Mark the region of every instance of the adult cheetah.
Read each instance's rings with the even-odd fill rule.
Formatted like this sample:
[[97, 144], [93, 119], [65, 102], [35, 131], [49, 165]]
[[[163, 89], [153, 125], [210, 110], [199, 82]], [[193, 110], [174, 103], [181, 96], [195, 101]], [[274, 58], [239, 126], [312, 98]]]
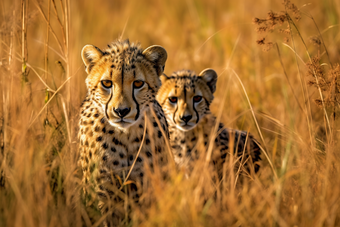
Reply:
[[[82, 168], [84, 185], [93, 185], [99, 200], [99, 207], [103, 213], [114, 210], [115, 218], [124, 212], [123, 207], [113, 207], [112, 201], [119, 196], [121, 186], [134, 162], [134, 166], [128, 180], [135, 184], [129, 184], [130, 195], [139, 196], [141, 187], [146, 182], [145, 167], [155, 169], [156, 165], [161, 166], [168, 161], [164, 143], [168, 136], [168, 129], [165, 117], [161, 108], [155, 98], [157, 92], [161, 84], [159, 77], [163, 72], [167, 56], [166, 50], [160, 46], [151, 46], [143, 50], [139, 44], [130, 43], [129, 40], [118, 40], [108, 45], [106, 49], [102, 50], [92, 45], [86, 45], [82, 50], [82, 58], [87, 73], [86, 84], [88, 91], [87, 95], [81, 106], [79, 138], [80, 138], [80, 157], [79, 161]], [[113, 218], [109, 214], [105, 224], [110, 225], [114, 224]], [[158, 121], [153, 117], [157, 115]], [[140, 154], [136, 156], [140, 148]]]
[[[198, 159], [200, 152], [198, 151], [199, 145], [203, 145], [205, 152], [209, 146], [209, 141], [211, 141], [211, 135], [216, 123], [216, 119], [210, 111], [210, 105], [214, 98], [213, 94], [216, 89], [217, 75], [215, 71], [211, 69], [205, 69], [197, 76], [194, 71], [187, 70], [183, 70], [175, 72], [169, 77], [164, 75], [161, 77], [162, 85], [156, 97], [161, 105], [166, 116], [169, 127], [170, 137], [170, 143], [175, 160], [179, 167], [183, 167], [189, 171], [193, 168], [193, 160]], [[243, 160], [251, 159], [247, 163], [246, 167], [252, 166], [256, 173], [259, 168], [258, 162], [260, 159], [260, 149], [252, 135], [248, 134], [243, 131], [234, 130], [225, 128], [223, 124], [219, 123], [216, 136], [213, 140], [213, 151], [211, 156], [211, 160], [220, 175], [222, 170], [222, 166], [226, 159], [230, 151], [230, 146], [233, 146], [238, 158], [241, 162], [244, 151]]]

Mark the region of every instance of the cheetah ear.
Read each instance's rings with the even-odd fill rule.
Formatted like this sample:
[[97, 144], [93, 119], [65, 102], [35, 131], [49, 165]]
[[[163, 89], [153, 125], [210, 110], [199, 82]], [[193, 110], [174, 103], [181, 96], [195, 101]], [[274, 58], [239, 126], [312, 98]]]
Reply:
[[199, 75], [206, 83], [212, 92], [213, 94], [216, 90], [217, 76], [217, 73], [212, 69], [208, 69], [210, 68], [203, 70]]
[[162, 75], [162, 74], [164, 71], [165, 63], [167, 59], [167, 54], [166, 50], [162, 47], [158, 45], [154, 45], [145, 49], [142, 54], [143, 54], [146, 59], [155, 64], [157, 70], [158, 76]]
[[161, 76], [160, 74], [160, 79], [162, 83], [162, 86], [169, 78], [164, 72]]
[[88, 74], [92, 71], [91, 70], [95, 63], [99, 61], [103, 55], [103, 52], [98, 48], [92, 45], [87, 45], [83, 47], [81, 55], [86, 68], [87, 69], [85, 69]]

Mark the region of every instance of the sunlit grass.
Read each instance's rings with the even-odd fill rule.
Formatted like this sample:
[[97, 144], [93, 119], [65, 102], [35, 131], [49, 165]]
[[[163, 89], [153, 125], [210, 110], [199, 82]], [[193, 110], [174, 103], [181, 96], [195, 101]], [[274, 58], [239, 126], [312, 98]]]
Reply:
[[[81, 48], [88, 43], [102, 48], [118, 37], [129, 38], [133, 43], [138, 41], [145, 47], [156, 44], [162, 45], [169, 55], [165, 70], [166, 75], [176, 70], [188, 68], [199, 72], [208, 67], [216, 70], [219, 75], [215, 97], [211, 108], [226, 126], [251, 132], [260, 141], [264, 151], [261, 170], [258, 175], [238, 179], [232, 160], [224, 165], [225, 176], [221, 182], [214, 179], [214, 173], [203, 167], [205, 159], [200, 159], [188, 179], [181, 170], [171, 172], [169, 179], [163, 180], [156, 174], [147, 173], [152, 187], [143, 195], [141, 205], [132, 207], [132, 212], [122, 225], [133, 226], [340, 226], [339, 132], [339, 103], [335, 98], [340, 88], [332, 85], [339, 83], [328, 77], [323, 78], [315, 71], [308, 77], [308, 65], [316, 55], [321, 57], [315, 67], [324, 70], [326, 77], [331, 72], [338, 73], [336, 66], [340, 58], [340, 39], [339, 32], [340, 4], [337, 0], [323, 1], [313, 0], [306, 2], [299, 0], [293, 2], [301, 10], [301, 20], [283, 24], [281, 29], [290, 29], [289, 42], [285, 43], [285, 34], [279, 32], [257, 33], [253, 18], [266, 18], [268, 11], [278, 12], [286, 10], [280, 1], [261, 0], [256, 2], [240, 1], [157, 1], [153, 0], [143, 1], [13, 1], [5, 0], [0, 3], [0, 171], [0, 226], [97, 226], [101, 224], [101, 216], [95, 201], [87, 202], [82, 193], [81, 172], [77, 166], [77, 155], [78, 145], [77, 134], [79, 107], [86, 94], [85, 77], [80, 55]], [[273, 48], [265, 53], [255, 41], [264, 37], [273, 44]], [[312, 36], [318, 36], [321, 41], [321, 46], [309, 41]], [[308, 86], [309, 80], [319, 80], [312, 86]], [[314, 103], [315, 99], [322, 100], [320, 107]]]

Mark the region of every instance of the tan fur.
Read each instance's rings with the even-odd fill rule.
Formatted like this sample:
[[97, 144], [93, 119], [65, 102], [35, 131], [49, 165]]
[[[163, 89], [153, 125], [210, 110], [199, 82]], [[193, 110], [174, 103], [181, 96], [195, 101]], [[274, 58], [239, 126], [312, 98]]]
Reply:
[[[164, 75], [161, 77], [162, 85], [157, 95], [157, 100], [160, 103], [168, 121], [170, 136], [170, 143], [175, 160], [178, 165], [185, 168], [190, 171], [194, 164], [194, 160], [198, 159], [201, 153], [207, 150], [212, 134], [217, 122], [215, 117], [211, 114], [209, 106], [213, 99], [213, 94], [216, 89], [217, 75], [215, 71], [211, 69], [205, 69], [197, 76], [194, 71], [184, 70], [175, 72], [169, 77]], [[255, 139], [251, 135], [241, 131], [224, 128], [224, 124], [218, 123], [217, 135], [213, 139], [213, 152], [211, 157], [212, 163], [217, 168], [218, 172], [222, 171], [222, 165], [230, 152], [231, 145], [239, 158], [246, 150], [244, 160], [250, 156], [251, 158], [249, 165], [256, 162], [255, 167], [256, 172], [259, 166], [257, 164], [260, 159], [260, 150]], [[195, 102], [195, 96], [197, 100], [201, 97], [201, 101]], [[198, 149], [200, 147], [205, 147], [204, 151]], [[177, 99], [176, 104], [172, 101]]]
[[[108, 45], [108, 49], [102, 50], [89, 44], [83, 48], [82, 56], [88, 75], [86, 81], [88, 92], [87, 96], [82, 105], [81, 111], [79, 137], [80, 141], [80, 162], [83, 172], [83, 185], [93, 185], [100, 201], [99, 205], [103, 213], [113, 207], [108, 205], [117, 200], [117, 191], [136, 158], [137, 161], [129, 178], [135, 183], [134, 190], [139, 192], [130, 194], [138, 196], [142, 185], [146, 183], [145, 174], [145, 164], [152, 170], [155, 164], [162, 165], [167, 162], [167, 154], [165, 150], [165, 140], [151, 112], [150, 107], [154, 109], [164, 132], [168, 134], [167, 124], [162, 110], [155, 97], [161, 83], [159, 77], [163, 71], [167, 56], [164, 48], [157, 46], [152, 46], [143, 51], [140, 46], [126, 41], [116, 41]], [[145, 117], [150, 123], [147, 127], [143, 145], [139, 157], [135, 157], [143, 139]], [[122, 117], [115, 111], [129, 109], [129, 113]], [[102, 81], [108, 81], [113, 84], [109, 89], [104, 87]], [[137, 89], [134, 84], [135, 81], [143, 81], [143, 86]], [[108, 225], [115, 223], [109, 215], [106, 221]], [[119, 208], [114, 208], [116, 216], [120, 214]]]

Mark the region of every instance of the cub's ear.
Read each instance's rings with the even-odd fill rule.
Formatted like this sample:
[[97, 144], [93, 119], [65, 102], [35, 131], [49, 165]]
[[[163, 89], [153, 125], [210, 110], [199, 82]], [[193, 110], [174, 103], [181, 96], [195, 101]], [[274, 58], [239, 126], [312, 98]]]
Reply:
[[162, 85], [170, 78], [166, 77], [168, 76], [163, 73], [163, 74], [159, 76], [161, 77], [159, 77], [162, 83]]
[[166, 50], [162, 47], [158, 45], [154, 45], [145, 49], [142, 54], [143, 54], [146, 59], [155, 64], [157, 70], [158, 76], [162, 75], [163, 71], [164, 71], [165, 63], [167, 59], [167, 54]]
[[87, 45], [83, 47], [81, 55], [86, 68], [87, 69], [85, 69], [88, 74], [92, 71], [91, 70], [95, 63], [99, 61], [103, 55], [103, 52], [98, 48], [92, 45]]
[[212, 69], [208, 69], [210, 68], [203, 70], [199, 75], [206, 83], [212, 92], [213, 94], [216, 90], [217, 76], [217, 73]]

